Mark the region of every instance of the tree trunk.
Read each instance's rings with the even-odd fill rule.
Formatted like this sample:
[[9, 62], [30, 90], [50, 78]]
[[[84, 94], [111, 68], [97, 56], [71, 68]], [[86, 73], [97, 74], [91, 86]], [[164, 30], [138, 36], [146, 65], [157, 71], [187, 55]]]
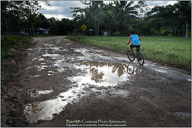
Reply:
[[99, 29], [100, 23], [98, 21], [98, 25], [97, 34], [99, 37]]
[[95, 22], [95, 26], [94, 24], [95, 28], [95, 36], [97, 34], [97, 30], [96, 23], [96, 19]]
[[186, 38], [188, 38], [188, 23], [186, 21]]

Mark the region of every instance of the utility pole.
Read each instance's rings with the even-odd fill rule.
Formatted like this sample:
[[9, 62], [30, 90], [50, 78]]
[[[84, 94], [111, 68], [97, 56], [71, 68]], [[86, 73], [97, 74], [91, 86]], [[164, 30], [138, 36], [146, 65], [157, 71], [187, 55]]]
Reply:
[[188, 23], [186, 21], [186, 38], [188, 38]]

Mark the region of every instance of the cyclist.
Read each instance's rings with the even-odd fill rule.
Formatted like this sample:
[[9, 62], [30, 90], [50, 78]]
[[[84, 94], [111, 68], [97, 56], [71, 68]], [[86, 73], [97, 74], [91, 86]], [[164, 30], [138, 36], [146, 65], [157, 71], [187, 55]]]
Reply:
[[131, 35], [129, 39], [128, 44], [128, 46], [131, 40], [132, 42], [131, 46], [130, 44], [131, 52], [132, 53], [134, 53], [133, 50], [134, 47], [136, 47], [138, 53], [140, 49], [140, 39], [138, 35], [134, 33], [136, 32], [135, 31], [131, 31]]

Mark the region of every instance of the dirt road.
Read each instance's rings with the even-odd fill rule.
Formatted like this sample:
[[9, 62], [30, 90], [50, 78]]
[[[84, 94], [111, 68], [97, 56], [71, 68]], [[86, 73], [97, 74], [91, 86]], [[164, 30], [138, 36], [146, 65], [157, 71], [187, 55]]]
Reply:
[[190, 76], [175, 69], [163, 66], [147, 61], [143, 67], [139, 66], [137, 62], [132, 63], [128, 61], [126, 55], [124, 55], [88, 46], [75, 42], [69, 40], [64, 37], [60, 37], [48, 37], [34, 38], [34, 43], [33, 47], [27, 50], [27, 57], [24, 63], [25, 68], [20, 70], [21, 75], [17, 78], [20, 80], [20, 84], [23, 85], [22, 90], [23, 95], [22, 99], [25, 105], [23, 112], [30, 126], [112, 126], [110, 125], [119, 126], [191, 126], [191, 104], [190, 100], [191, 96], [191, 80]]

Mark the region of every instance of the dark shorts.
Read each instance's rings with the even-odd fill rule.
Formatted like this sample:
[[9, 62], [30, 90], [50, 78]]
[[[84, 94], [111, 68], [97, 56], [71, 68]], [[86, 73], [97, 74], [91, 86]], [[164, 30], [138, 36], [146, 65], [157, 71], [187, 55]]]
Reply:
[[135, 45], [131, 44], [130, 47], [131, 49], [135, 47], [137, 50], [138, 53], [140, 49], [140, 45]]

